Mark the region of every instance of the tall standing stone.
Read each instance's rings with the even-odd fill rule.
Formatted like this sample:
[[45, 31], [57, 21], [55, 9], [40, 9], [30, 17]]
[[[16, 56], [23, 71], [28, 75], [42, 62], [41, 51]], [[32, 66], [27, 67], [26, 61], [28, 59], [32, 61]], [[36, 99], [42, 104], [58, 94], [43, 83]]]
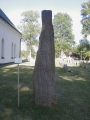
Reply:
[[35, 100], [35, 104], [37, 105], [48, 106], [52, 106], [54, 105], [56, 101], [54, 100], [56, 100], [55, 95], [55, 57], [54, 40], [54, 32], [52, 22], [52, 11], [48, 10], [43, 10], [42, 13], [42, 27], [41, 34], [39, 40], [39, 48], [37, 54], [35, 66], [33, 79], [34, 81], [34, 88]]

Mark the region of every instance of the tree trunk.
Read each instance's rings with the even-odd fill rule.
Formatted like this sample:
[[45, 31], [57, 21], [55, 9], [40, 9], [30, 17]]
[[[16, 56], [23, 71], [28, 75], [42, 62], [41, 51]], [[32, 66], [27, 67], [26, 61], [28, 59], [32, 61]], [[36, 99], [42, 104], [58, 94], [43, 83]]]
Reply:
[[30, 50], [30, 55], [29, 53], [30, 59], [30, 63], [31, 61], [31, 47]]
[[48, 106], [52, 106], [56, 103], [55, 88], [55, 57], [54, 40], [54, 34], [52, 22], [52, 11], [48, 10], [43, 10], [42, 13], [42, 29], [41, 34], [39, 40], [39, 48], [37, 54], [35, 66], [33, 77], [34, 83], [34, 88], [35, 100], [35, 104], [37, 105]]

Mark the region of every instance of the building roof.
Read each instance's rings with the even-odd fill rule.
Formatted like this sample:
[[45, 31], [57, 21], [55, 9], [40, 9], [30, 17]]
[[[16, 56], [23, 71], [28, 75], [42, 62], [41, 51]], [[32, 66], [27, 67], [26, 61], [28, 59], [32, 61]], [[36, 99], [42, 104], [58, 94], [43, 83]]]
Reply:
[[6, 15], [0, 8], [0, 18], [1, 18], [6, 22], [17, 31], [21, 34], [16, 28], [15, 26]]

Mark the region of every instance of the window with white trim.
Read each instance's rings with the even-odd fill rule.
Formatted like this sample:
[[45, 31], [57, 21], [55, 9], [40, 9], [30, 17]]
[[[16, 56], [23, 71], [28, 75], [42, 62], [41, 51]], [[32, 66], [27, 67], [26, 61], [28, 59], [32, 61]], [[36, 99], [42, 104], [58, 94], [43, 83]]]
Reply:
[[12, 41], [11, 48], [11, 57], [13, 60], [13, 43]]
[[4, 56], [4, 39], [2, 39], [1, 44], [1, 59], [5, 59]]
[[14, 59], [16, 56], [16, 44], [14, 44]]

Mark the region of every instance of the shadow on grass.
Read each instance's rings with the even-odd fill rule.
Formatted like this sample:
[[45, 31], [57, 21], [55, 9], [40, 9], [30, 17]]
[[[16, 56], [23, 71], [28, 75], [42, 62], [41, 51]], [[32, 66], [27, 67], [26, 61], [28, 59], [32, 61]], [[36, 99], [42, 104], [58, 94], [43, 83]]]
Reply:
[[17, 104], [17, 66], [14, 66], [12, 67], [8, 65], [4, 65], [0, 67], [0, 120], [89, 120], [90, 116], [89, 114], [90, 112], [90, 92], [89, 94], [90, 88], [90, 79], [89, 68], [85, 70], [85, 69], [78, 67], [73, 67], [69, 68], [73, 71], [72, 73], [68, 72], [66, 72], [63, 68], [57, 67], [56, 68], [56, 87], [57, 101], [57, 105], [51, 108], [43, 107], [38, 107], [34, 105], [33, 85], [33, 83], [32, 76], [34, 67], [27, 66], [21, 65], [20, 68], [20, 106], [18, 109]]

